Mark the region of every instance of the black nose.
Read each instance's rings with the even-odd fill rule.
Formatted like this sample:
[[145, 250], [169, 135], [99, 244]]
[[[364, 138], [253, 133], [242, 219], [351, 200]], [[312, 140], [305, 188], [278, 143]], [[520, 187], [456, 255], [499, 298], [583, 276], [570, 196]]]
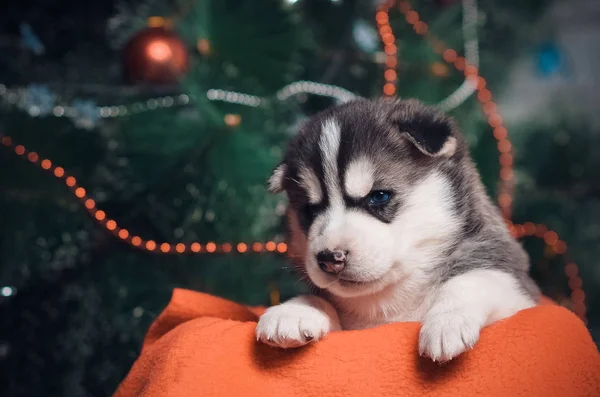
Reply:
[[346, 262], [347, 251], [337, 250], [325, 250], [317, 253], [317, 261], [321, 270], [326, 273], [333, 274], [338, 274], [345, 268]]

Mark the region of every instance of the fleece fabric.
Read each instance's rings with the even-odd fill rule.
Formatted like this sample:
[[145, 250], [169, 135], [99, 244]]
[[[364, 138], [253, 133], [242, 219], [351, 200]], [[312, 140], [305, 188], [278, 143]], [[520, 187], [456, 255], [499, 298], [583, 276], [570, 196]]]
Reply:
[[145, 339], [141, 354], [116, 392], [115, 397], [166, 397], [229, 396], [260, 397], [279, 396], [300, 397], [427, 396], [600, 397], [600, 358], [598, 351], [582, 321], [568, 310], [547, 302], [483, 329], [475, 348], [447, 364], [439, 365], [417, 355], [417, 344], [420, 325], [416, 323], [394, 323], [367, 330], [334, 332], [317, 342], [298, 349], [285, 350], [269, 347], [255, 341], [256, 320], [265, 309], [248, 307], [216, 297], [186, 290], [176, 289], [168, 306], [152, 325]]

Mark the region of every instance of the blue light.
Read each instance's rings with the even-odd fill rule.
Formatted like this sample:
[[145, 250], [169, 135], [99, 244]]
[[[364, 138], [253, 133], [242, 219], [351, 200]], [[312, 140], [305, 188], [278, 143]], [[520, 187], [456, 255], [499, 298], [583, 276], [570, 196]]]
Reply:
[[13, 295], [16, 291], [14, 288], [7, 286], [0, 288], [0, 295], [4, 297], [8, 297]]
[[557, 44], [550, 42], [539, 45], [537, 53], [536, 66], [537, 70], [542, 76], [547, 77], [560, 72], [563, 70], [564, 62], [564, 58], [561, 50]]

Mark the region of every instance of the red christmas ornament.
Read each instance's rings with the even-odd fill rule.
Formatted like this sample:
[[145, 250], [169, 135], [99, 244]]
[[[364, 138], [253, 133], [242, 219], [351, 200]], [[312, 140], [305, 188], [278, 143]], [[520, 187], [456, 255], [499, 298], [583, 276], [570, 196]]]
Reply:
[[124, 48], [122, 55], [123, 70], [128, 81], [135, 84], [143, 83], [160, 84], [174, 83], [188, 71], [188, 52], [182, 40], [172, 31], [164, 27], [150, 27], [139, 32], [131, 38]]

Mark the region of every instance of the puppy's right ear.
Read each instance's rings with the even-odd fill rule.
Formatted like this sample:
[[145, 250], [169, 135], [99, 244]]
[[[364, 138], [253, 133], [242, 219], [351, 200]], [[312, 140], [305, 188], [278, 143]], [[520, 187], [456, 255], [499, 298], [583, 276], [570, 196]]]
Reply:
[[276, 194], [283, 192], [283, 182], [285, 178], [287, 171], [287, 166], [285, 163], [281, 163], [280, 165], [276, 167], [268, 181], [268, 188], [269, 192]]
[[420, 151], [424, 154], [431, 157], [449, 157], [453, 156], [457, 149], [457, 141], [454, 131], [455, 128], [451, 119], [438, 110], [424, 105], [420, 102], [415, 100], [405, 100], [401, 101], [396, 101], [392, 114], [393, 120], [402, 135], [409, 141]]

